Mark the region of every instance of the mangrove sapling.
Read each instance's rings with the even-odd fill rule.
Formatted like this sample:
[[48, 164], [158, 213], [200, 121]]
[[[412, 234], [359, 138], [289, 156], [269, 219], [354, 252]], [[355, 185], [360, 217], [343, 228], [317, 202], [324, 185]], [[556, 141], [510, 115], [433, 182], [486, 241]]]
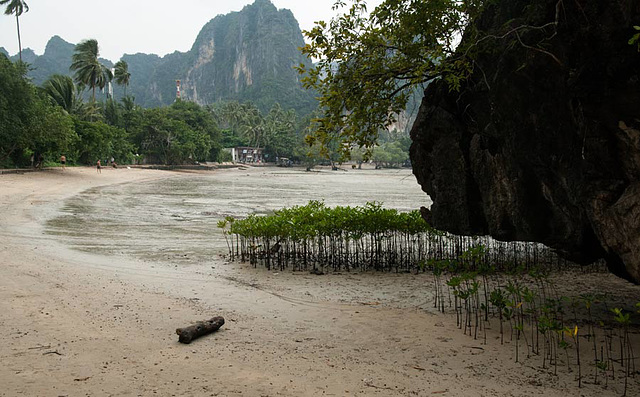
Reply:
[[621, 365], [625, 370], [625, 374], [624, 391], [623, 396], [627, 395], [628, 379], [630, 375], [632, 357], [630, 351], [629, 329], [630, 321], [630, 313], [624, 313], [620, 308], [613, 308], [612, 311], [616, 322], [621, 325], [622, 329], [621, 352]]
[[582, 372], [581, 368], [580, 349], [580, 342], [578, 332], [578, 326], [576, 325], [574, 330], [573, 333], [574, 340], [576, 348], [576, 357], [578, 369], [578, 387], [581, 388], [582, 384]]
[[[608, 379], [607, 372], [609, 364], [609, 361], [604, 359], [604, 348], [605, 347], [601, 346], [601, 351], [600, 360], [596, 360], [596, 373], [598, 369], [602, 371], [603, 372], [603, 376], [605, 379], [605, 388], [609, 387], [608, 386]], [[598, 384], [597, 381], [597, 377], [596, 380], [596, 384]]]
[[[527, 305], [526, 314], [528, 314], [529, 320], [529, 324], [531, 331], [531, 352], [536, 355], [536, 347], [534, 341], [536, 324], [537, 322], [536, 297], [535, 293], [527, 287], [524, 287], [522, 293], [523, 299], [526, 305]], [[527, 357], [530, 357], [529, 352], [529, 345], [527, 340]]]
[[588, 332], [586, 336], [588, 341], [592, 341], [593, 346], [594, 358], [594, 382], [598, 385], [598, 356], [597, 341], [596, 333], [593, 321], [592, 313], [591, 309], [595, 300], [595, 296], [590, 294], [586, 294], [581, 296], [582, 299], [587, 310], [588, 320]]
[[456, 318], [457, 322], [456, 323], [459, 328], [461, 328], [461, 314], [459, 310], [459, 305], [458, 301], [460, 297], [460, 288], [462, 281], [461, 277], [456, 276], [452, 276], [447, 282], [447, 286], [453, 290], [454, 302], [454, 307], [456, 314]]
[[514, 340], [513, 339], [513, 333], [514, 327], [512, 323], [513, 313], [513, 309], [514, 303], [510, 301], [506, 301], [506, 305], [503, 309], [503, 317], [504, 317], [506, 321], [508, 321], [510, 328], [510, 341]]
[[[441, 261], [433, 259], [430, 259], [428, 262], [433, 271], [435, 282], [435, 294], [434, 307], [444, 313], [445, 309], [444, 302], [444, 298], [442, 290], [441, 277], [444, 271], [447, 267], [447, 263], [445, 261]], [[423, 261], [423, 264], [420, 266], [425, 266]]]
[[[479, 273], [482, 277], [484, 297], [484, 302], [487, 303], [489, 302], [489, 296], [490, 290], [489, 285], [489, 281], [488, 279], [490, 275], [495, 274], [495, 267], [488, 264], [481, 264], [479, 268]], [[489, 309], [488, 304], [484, 304], [484, 321], [489, 322]]]
[[235, 220], [233, 217], [224, 217], [226, 218], [217, 222], [217, 227], [221, 229], [227, 246], [229, 251], [230, 259], [233, 260], [234, 258], [234, 252], [232, 247], [233, 241], [229, 242], [229, 237], [227, 237], [231, 235], [231, 229], [230, 231], [231, 226]]
[[550, 365], [554, 365], [554, 374], [557, 374], [557, 343], [555, 338], [563, 328], [561, 323], [558, 319], [559, 306], [558, 301], [550, 299], [541, 309], [541, 314], [538, 320], [538, 329], [544, 338], [543, 349], [543, 368], [546, 368], [546, 361], [548, 360]]
[[552, 342], [555, 337], [555, 343], [552, 343], [551, 346], [553, 354], [554, 375], [557, 375], [558, 353], [558, 347], [562, 347], [561, 339], [565, 330], [564, 324], [562, 316], [563, 310], [562, 306], [561, 299], [552, 299], [549, 301], [552, 315], [549, 329]]
[[571, 305], [574, 317], [574, 320], [576, 324], [572, 331], [571, 335], [574, 341], [574, 344], [576, 348], [576, 358], [578, 369], [578, 387], [581, 388], [582, 380], [582, 376], [580, 354], [580, 348], [578, 332], [578, 327], [577, 322], [578, 324], [577, 308], [580, 302], [580, 299], [572, 298], [571, 301]]
[[463, 318], [464, 326], [464, 332], [465, 336], [468, 328], [471, 335], [470, 314], [469, 299], [471, 296], [471, 292], [468, 284], [468, 280], [464, 279], [464, 275], [463, 274], [464, 286], [459, 290], [459, 295], [461, 299], [464, 303], [464, 314]]
[[[521, 308], [520, 292], [517, 283], [514, 283], [512, 279], [509, 279], [505, 289], [511, 298], [507, 301], [507, 306], [511, 309], [510, 313], [512, 317], [515, 313], [515, 317], [514, 320], [516, 324], [514, 325], [519, 325], [519, 311], [516, 309]], [[513, 340], [513, 325], [511, 328], [511, 340]]]
[[[485, 324], [483, 328], [483, 344], [486, 345], [487, 343], [487, 325]], [[489, 310], [487, 308], [488, 304], [483, 302], [481, 305], [481, 309], [484, 311], [485, 311]], [[488, 320], [485, 321], [488, 322]]]
[[[549, 351], [550, 342], [548, 338], [548, 331], [551, 327], [550, 325], [551, 321], [546, 313], [538, 317], [538, 330], [543, 336], [544, 341], [543, 342], [543, 355], [542, 353], [543, 361], [543, 366], [542, 364], [543, 369], [546, 369], [546, 365], [547, 355], [550, 354]], [[547, 308], [543, 308], [543, 312], [544, 310]]]
[[472, 283], [472, 288], [471, 292], [475, 302], [474, 303], [473, 307], [474, 307], [475, 316], [474, 333], [474, 339], [477, 339], [477, 335], [479, 324], [480, 299], [479, 298], [479, 283], [474, 279]]
[[[615, 360], [613, 356], [613, 350], [612, 346], [613, 342], [613, 327], [608, 327], [606, 331], [605, 338], [605, 344], [607, 348], [606, 353], [607, 351], [607, 359], [608, 367], [611, 371], [612, 380], [615, 380]], [[601, 326], [605, 326], [604, 325], [601, 321]]]
[[[514, 317], [514, 323], [512, 326], [512, 335], [511, 339], [513, 339], [513, 330], [517, 331], [516, 332], [516, 362], [519, 362], [519, 345], [520, 335], [523, 334], [524, 336], [524, 324], [522, 320], [518, 315], [518, 311], [522, 308], [524, 302], [520, 302], [508, 301], [507, 304], [509, 309], [506, 313], [508, 318]], [[512, 315], [516, 313], [515, 317]]]
[[515, 362], [518, 363], [519, 361], [519, 335], [524, 332], [522, 324], [516, 324], [514, 328], [516, 329], [516, 357]]
[[[464, 283], [464, 287], [461, 291], [460, 297], [464, 300], [465, 306], [465, 329], [464, 333], [466, 334], [467, 327], [469, 330], [469, 336], [471, 336], [472, 328], [472, 315], [475, 311], [476, 315], [476, 325], [477, 323], [477, 313], [475, 301], [475, 297], [477, 296], [478, 284], [475, 279], [477, 274], [474, 272], [468, 272], [461, 275]], [[477, 339], [477, 330], [476, 333], [476, 337], [473, 339]]]
[[493, 290], [490, 295], [490, 301], [493, 307], [497, 308], [499, 315], [500, 326], [501, 344], [504, 344], [504, 340], [503, 317], [503, 312], [506, 305], [506, 301], [505, 296], [502, 290], [498, 288]]
[[568, 350], [571, 346], [565, 339], [565, 335], [569, 335], [571, 331], [567, 328], [565, 328], [559, 331], [558, 332], [558, 346], [564, 350], [568, 372], [572, 372], [570, 362], [568, 351]]

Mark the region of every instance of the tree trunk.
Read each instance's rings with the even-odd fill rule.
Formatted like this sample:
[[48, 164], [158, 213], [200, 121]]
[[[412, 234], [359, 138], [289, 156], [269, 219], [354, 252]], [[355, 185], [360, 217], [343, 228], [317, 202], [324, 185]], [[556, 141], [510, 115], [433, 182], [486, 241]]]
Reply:
[[184, 328], [177, 328], [175, 333], [179, 335], [179, 342], [182, 343], [189, 344], [193, 340], [197, 338], [214, 332], [220, 328], [225, 322], [223, 317], [218, 316], [206, 321], [202, 321], [195, 324], [191, 326]]
[[22, 62], [21, 53], [22, 52], [21, 41], [19, 25], [19, 17], [17, 11], [16, 13], [17, 30], [19, 49], [19, 58], [20, 62]]

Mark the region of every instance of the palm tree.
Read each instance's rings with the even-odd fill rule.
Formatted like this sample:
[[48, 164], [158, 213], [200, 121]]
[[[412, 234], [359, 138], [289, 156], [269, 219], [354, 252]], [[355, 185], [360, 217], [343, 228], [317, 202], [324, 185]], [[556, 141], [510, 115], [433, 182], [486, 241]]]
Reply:
[[128, 71], [128, 65], [125, 61], [121, 60], [115, 64], [115, 70], [114, 75], [116, 84], [124, 86], [124, 97], [126, 97], [126, 90], [129, 83], [131, 75]]
[[53, 75], [44, 83], [42, 87], [44, 91], [49, 97], [52, 103], [56, 104], [64, 109], [69, 114], [73, 113], [77, 107], [77, 102], [76, 89], [72, 79], [68, 76], [57, 74]]
[[51, 76], [42, 86], [42, 90], [46, 93], [49, 98], [51, 103], [62, 107], [66, 113], [78, 116], [80, 120], [94, 120], [100, 116], [100, 108], [93, 104], [85, 104], [82, 100], [81, 94], [83, 90], [82, 86], [76, 86], [70, 76], [56, 74]]
[[240, 116], [241, 117], [239, 121], [241, 134], [249, 143], [249, 145], [257, 149], [260, 145], [262, 138], [264, 138], [265, 126], [265, 120], [258, 108], [251, 104], [242, 104], [240, 109], [244, 110]]
[[95, 103], [95, 91], [96, 87], [102, 89], [112, 80], [113, 76], [112, 72], [98, 61], [99, 53], [98, 42], [94, 39], [90, 39], [81, 42], [76, 45], [74, 53], [72, 56], [72, 63], [70, 69], [75, 71], [74, 78], [77, 84], [87, 86], [92, 89], [92, 99]]
[[0, 5], [6, 5], [5, 15], [9, 15], [16, 14], [17, 31], [19, 48], [19, 56], [20, 62], [22, 62], [21, 53], [21, 43], [19, 21], [19, 16], [25, 12], [29, 12], [29, 8], [25, 1], [21, 0], [0, 0]]

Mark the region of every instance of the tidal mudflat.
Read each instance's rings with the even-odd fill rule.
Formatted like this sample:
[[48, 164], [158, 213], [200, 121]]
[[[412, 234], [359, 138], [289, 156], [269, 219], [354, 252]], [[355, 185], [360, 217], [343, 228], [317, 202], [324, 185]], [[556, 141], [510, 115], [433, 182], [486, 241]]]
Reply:
[[[303, 171], [264, 168], [225, 170], [201, 174], [132, 169], [106, 170], [98, 176], [92, 167], [0, 176], [0, 333], [5, 336], [0, 348], [0, 395], [110, 396], [132, 395], [249, 396], [438, 396], [571, 396], [622, 395], [621, 382], [610, 382], [607, 388], [585, 382], [579, 390], [574, 372], [541, 370], [536, 358], [514, 363], [512, 340], [501, 346], [497, 329], [489, 330], [487, 345], [457, 330], [455, 314], [438, 314], [433, 308], [433, 278], [429, 274], [351, 273], [316, 275], [307, 272], [271, 271], [229, 261], [219, 255], [227, 249], [215, 225], [223, 215], [239, 216], [322, 199], [329, 205], [360, 205], [373, 199], [402, 210], [430, 204], [408, 171], [322, 172], [310, 175]], [[627, 299], [640, 299], [638, 288], [605, 273], [572, 277], [571, 287], [590, 292], [604, 287]], [[174, 329], [219, 315], [227, 321], [219, 331], [187, 345], [179, 345]], [[637, 378], [630, 379], [629, 396], [640, 391]]]
[[152, 261], [168, 261], [172, 263], [202, 263], [225, 250], [226, 246], [221, 232], [216, 223], [225, 216], [244, 217], [252, 213], [265, 214], [280, 208], [306, 204], [311, 200], [322, 200], [329, 206], [363, 205], [372, 201], [381, 202], [386, 207], [406, 211], [411, 211], [431, 204], [430, 199], [419, 187], [410, 169], [382, 170], [366, 169], [362, 170], [332, 171], [326, 169], [310, 172], [295, 168], [260, 167], [223, 170], [219, 172], [193, 173], [179, 173], [163, 179], [143, 182], [117, 184], [89, 189], [65, 201], [60, 214], [47, 222], [47, 233], [60, 236], [77, 249], [114, 255], [125, 254]]

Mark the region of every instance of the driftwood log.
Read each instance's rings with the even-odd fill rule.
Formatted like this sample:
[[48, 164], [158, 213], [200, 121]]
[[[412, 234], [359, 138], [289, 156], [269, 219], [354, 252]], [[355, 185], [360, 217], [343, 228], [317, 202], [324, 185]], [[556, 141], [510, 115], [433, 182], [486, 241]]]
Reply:
[[182, 343], [189, 344], [193, 340], [197, 338], [214, 332], [220, 328], [225, 322], [223, 317], [218, 316], [209, 320], [197, 322], [196, 324], [183, 328], [177, 328], [175, 333], [179, 335], [179, 342]]

